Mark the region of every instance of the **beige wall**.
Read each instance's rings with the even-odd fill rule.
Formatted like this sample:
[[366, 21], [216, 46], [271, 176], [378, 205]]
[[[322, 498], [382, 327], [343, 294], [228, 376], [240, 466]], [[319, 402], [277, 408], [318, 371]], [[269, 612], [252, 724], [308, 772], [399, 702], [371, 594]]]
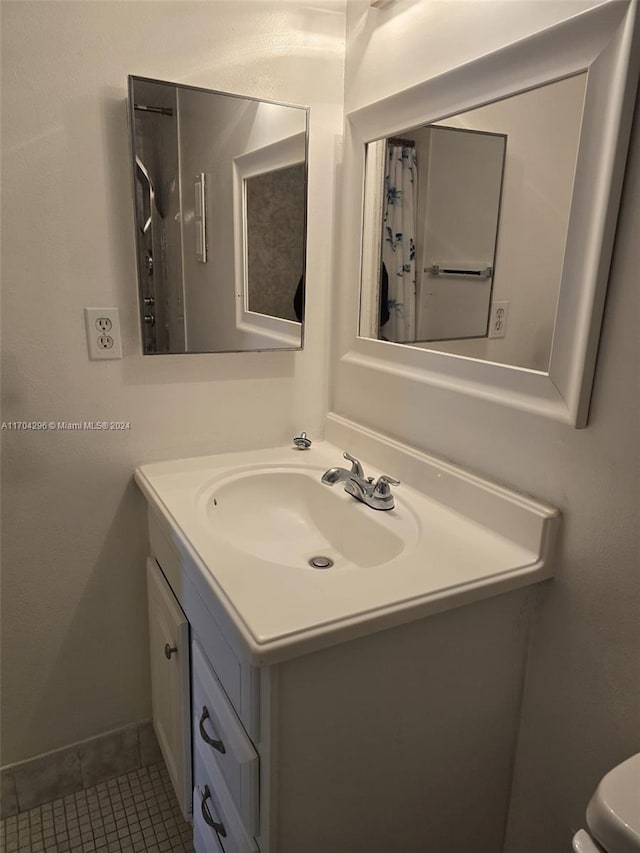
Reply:
[[[3, 421], [130, 420], [132, 429], [122, 432], [3, 432], [2, 695], [2, 765], [150, 716], [144, 569], [145, 504], [131, 481], [132, 468], [140, 462], [285, 441], [301, 429], [317, 435], [326, 406], [326, 329], [336, 166], [342, 122], [344, 11], [342, 2], [212, 2], [2, 2]], [[125, 107], [127, 73], [311, 106], [309, 192], [317, 202], [309, 217], [308, 323], [304, 353], [141, 357], [138, 329], [130, 172]], [[89, 362], [86, 351], [83, 306], [120, 306], [125, 358], [121, 361]]]
[[[412, 378], [393, 378], [358, 366], [335, 363], [332, 381], [333, 410], [546, 500], [562, 509], [565, 518], [555, 579], [541, 586], [533, 632], [505, 853], [567, 853], [574, 830], [584, 823], [585, 805], [603, 772], [639, 748], [640, 686], [637, 676], [640, 643], [638, 557], [638, 436], [640, 429], [638, 382], [638, 340], [640, 247], [637, 236], [640, 225], [640, 128], [636, 122], [618, 229], [588, 429], [578, 431], [549, 420], [431, 386]], [[345, 95], [348, 110], [400, 90], [544, 25], [594, 4], [557, 2], [464, 2], [424, 0], [416, 4], [399, 0], [380, 11], [370, 10], [365, 2], [349, 3]], [[347, 299], [354, 299], [353, 269], [358, 269], [348, 224], [357, 217], [349, 149], [345, 150], [343, 226], [347, 238], [339, 248], [339, 269], [348, 271], [336, 283]], [[402, 44], [403, 62], [388, 63], [389, 43]]]

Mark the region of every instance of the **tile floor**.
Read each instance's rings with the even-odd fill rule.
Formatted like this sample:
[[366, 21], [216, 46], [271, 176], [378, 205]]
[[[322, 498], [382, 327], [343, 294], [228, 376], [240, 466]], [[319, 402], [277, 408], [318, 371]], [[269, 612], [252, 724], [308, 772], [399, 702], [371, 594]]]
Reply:
[[0, 853], [103, 853], [141, 853], [145, 851], [181, 853], [192, 853], [191, 826], [182, 817], [164, 764], [156, 764], [132, 772], [0, 821]]

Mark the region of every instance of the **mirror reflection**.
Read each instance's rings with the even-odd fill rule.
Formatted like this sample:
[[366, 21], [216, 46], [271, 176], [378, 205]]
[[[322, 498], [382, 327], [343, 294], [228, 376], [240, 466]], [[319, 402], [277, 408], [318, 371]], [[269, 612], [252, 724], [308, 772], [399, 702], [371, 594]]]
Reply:
[[129, 77], [129, 111], [133, 158], [135, 222], [143, 350], [144, 354], [295, 349], [302, 347], [306, 234], [306, 155], [307, 109], [136, 77]]
[[586, 74], [581, 74], [421, 127], [406, 130], [367, 145], [360, 326], [360, 336], [389, 341], [543, 371], [548, 369], [582, 119]]
[[302, 295], [304, 259], [305, 185], [304, 163], [253, 176], [245, 180], [246, 206], [247, 271], [247, 298], [249, 311], [293, 321], [302, 321], [303, 299]]

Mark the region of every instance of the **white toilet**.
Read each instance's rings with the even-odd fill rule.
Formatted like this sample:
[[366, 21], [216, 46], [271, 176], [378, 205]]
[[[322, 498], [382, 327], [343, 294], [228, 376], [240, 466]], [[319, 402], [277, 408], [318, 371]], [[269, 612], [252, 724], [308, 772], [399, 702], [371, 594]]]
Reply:
[[578, 853], [640, 853], [640, 752], [614, 768], [603, 777], [588, 805], [587, 812], [587, 825], [590, 832], [580, 829], [573, 838], [573, 852]]

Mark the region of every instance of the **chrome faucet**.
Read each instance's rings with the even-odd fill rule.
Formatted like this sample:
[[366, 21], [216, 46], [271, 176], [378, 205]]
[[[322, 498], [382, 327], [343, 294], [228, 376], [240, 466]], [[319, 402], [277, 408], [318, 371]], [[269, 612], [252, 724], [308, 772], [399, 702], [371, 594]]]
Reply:
[[392, 510], [395, 504], [393, 495], [390, 488], [391, 485], [399, 485], [400, 481], [386, 475], [381, 475], [375, 483], [373, 477], [365, 478], [361, 462], [345, 451], [343, 454], [344, 458], [351, 462], [351, 470], [339, 467], [333, 467], [325, 471], [321, 479], [323, 483], [331, 486], [344, 481], [346, 492], [373, 509], [382, 510]]

